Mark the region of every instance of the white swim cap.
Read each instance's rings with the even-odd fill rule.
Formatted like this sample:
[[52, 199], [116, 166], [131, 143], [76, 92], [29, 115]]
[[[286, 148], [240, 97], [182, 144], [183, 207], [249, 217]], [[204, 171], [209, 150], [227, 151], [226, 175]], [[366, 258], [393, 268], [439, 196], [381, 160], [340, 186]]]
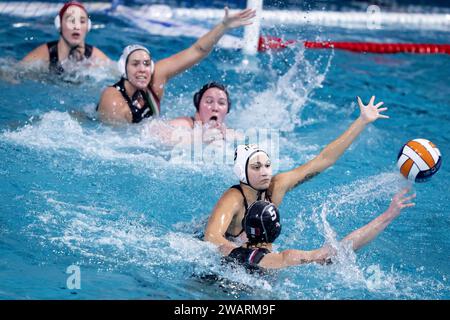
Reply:
[[255, 155], [256, 153], [261, 152], [265, 153], [269, 158], [269, 155], [265, 151], [261, 149], [255, 144], [249, 144], [245, 145], [238, 145], [235, 151], [234, 162], [234, 172], [242, 183], [250, 185], [248, 181], [247, 169], [248, 163], [251, 157]]
[[[132, 44], [134, 45], [128, 45], [128, 46], [124, 48], [123, 52], [117, 64], [119, 72], [122, 74], [120, 75], [126, 79], [127, 79], [126, 68], [127, 61], [129, 56], [134, 52], [138, 50], [142, 50], [148, 53], [151, 58], [151, 56], [150, 51], [146, 48], [143, 46], [136, 44]], [[154, 68], [154, 63], [152, 59], [151, 61], [151, 74], [153, 74]]]

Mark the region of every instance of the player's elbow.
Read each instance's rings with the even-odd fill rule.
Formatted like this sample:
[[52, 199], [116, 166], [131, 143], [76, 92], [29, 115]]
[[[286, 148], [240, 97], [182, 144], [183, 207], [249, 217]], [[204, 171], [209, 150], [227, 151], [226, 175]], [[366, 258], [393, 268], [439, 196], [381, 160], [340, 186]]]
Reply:
[[192, 47], [195, 52], [200, 56], [208, 55], [207, 54], [212, 50], [205, 47], [204, 47], [198, 40]]
[[337, 161], [337, 158], [333, 156], [330, 152], [327, 152], [327, 150], [325, 150], [319, 154], [316, 158], [316, 167], [320, 170], [318, 171], [322, 171], [331, 166]]
[[221, 244], [221, 243], [220, 239], [223, 238], [223, 237], [219, 235], [214, 232], [210, 232], [206, 231], [204, 236], [204, 240], [206, 241], [214, 244], [217, 245]]

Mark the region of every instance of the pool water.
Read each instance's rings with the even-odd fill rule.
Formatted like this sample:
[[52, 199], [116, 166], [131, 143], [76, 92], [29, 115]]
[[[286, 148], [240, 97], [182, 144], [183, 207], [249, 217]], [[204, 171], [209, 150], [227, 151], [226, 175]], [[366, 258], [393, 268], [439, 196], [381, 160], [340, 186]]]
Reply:
[[[5, 299], [450, 299], [449, 171], [446, 158], [450, 153], [450, 92], [448, 84], [450, 59], [449, 55], [379, 55], [323, 50], [307, 51], [299, 44], [287, 50], [246, 57], [240, 51], [217, 49], [200, 64], [169, 82], [162, 105], [162, 118], [123, 128], [108, 127], [95, 120], [95, 107], [102, 89], [118, 80], [117, 70], [107, 67], [88, 74], [79, 72], [62, 81], [49, 75], [19, 68], [14, 64], [38, 44], [55, 39], [56, 35], [48, 17], [30, 19], [0, 16], [0, 50], [0, 159], [0, 298]], [[396, 168], [397, 153], [403, 144], [414, 138], [428, 138], [439, 147], [443, 157], [442, 169], [428, 182], [412, 186], [417, 195], [416, 206], [406, 210], [376, 239], [356, 254], [341, 246], [334, 264], [329, 266], [311, 265], [294, 267], [260, 276], [223, 266], [214, 247], [197, 239], [216, 202], [226, 189], [237, 182], [230, 163], [190, 162], [171, 162], [171, 148], [154, 137], [155, 124], [178, 116], [193, 115], [192, 94], [211, 79], [228, 84], [233, 106], [226, 124], [246, 132], [251, 128], [263, 128], [275, 133], [279, 161], [278, 172], [288, 170], [311, 159], [351, 124], [359, 114], [356, 95], [367, 101], [373, 95], [387, 106], [390, 119], [371, 123], [333, 167], [287, 194], [280, 208], [283, 230], [275, 246], [277, 250], [289, 248], [315, 249], [327, 242], [333, 243], [386, 210], [393, 194], [406, 184]], [[96, 27], [87, 39], [116, 61], [125, 45], [136, 42], [148, 46], [157, 61], [193, 44], [192, 38], [165, 38], [148, 34], [108, 15], [93, 15]], [[340, 28], [279, 26], [264, 28], [263, 33], [288, 39], [449, 43], [450, 34], [444, 31], [386, 30], [353, 30]], [[80, 289], [68, 287], [66, 269], [72, 265], [80, 266]], [[221, 280], [211, 281], [204, 275], [216, 275]]]

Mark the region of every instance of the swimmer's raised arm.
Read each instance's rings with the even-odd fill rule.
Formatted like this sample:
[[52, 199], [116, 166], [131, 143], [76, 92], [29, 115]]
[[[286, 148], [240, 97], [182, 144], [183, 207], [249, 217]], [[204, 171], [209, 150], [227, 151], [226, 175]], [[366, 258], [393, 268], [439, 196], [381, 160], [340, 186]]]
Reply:
[[56, 41], [52, 41], [41, 45], [33, 50], [20, 61], [21, 64], [38, 60], [46, 62], [50, 62], [49, 69], [56, 70], [60, 73], [64, 70], [61, 65], [57, 69], [56, 67], [64, 61], [68, 59], [75, 61], [80, 61], [85, 59], [90, 62], [88, 66], [102, 65], [106, 62], [110, 60], [102, 51], [86, 43], [85, 39], [91, 28], [91, 22], [87, 11], [82, 3], [75, 1], [67, 1], [62, 7], [55, 18], [54, 25], [59, 34], [59, 39]]
[[206, 34], [200, 38], [190, 47], [168, 58], [161, 60], [156, 63], [158, 72], [155, 76], [155, 81], [159, 81], [152, 87], [156, 90], [168, 80], [177, 74], [183, 72], [199, 62], [207, 56], [215, 45], [228, 30], [251, 24], [251, 20], [255, 15], [255, 10], [251, 9], [247, 9], [234, 14], [230, 15], [227, 7], [225, 7], [225, 15], [222, 21]]
[[[388, 209], [382, 214], [364, 226], [354, 231], [345, 237], [341, 242], [351, 242], [353, 251], [356, 251], [370, 242], [380, 234], [400, 213], [402, 209], [416, 205], [411, 201], [417, 195], [405, 196], [409, 189], [403, 189], [394, 196]], [[279, 253], [269, 253], [262, 259], [259, 265], [265, 268], [280, 268], [314, 262], [323, 264], [328, 262], [333, 255], [335, 255], [335, 251], [331, 246], [327, 245], [317, 250], [305, 251], [292, 249], [283, 251]]]
[[384, 102], [380, 102], [374, 105], [375, 96], [372, 96], [368, 105], [364, 105], [358, 96], [358, 102], [360, 110], [360, 115], [343, 134], [324, 148], [319, 155], [305, 164], [294, 169], [280, 174], [274, 177], [274, 187], [277, 195], [282, 197], [285, 193], [300, 184], [307, 181], [331, 166], [335, 163], [344, 152], [358, 136], [368, 124], [380, 118], [390, 118], [380, 113], [387, 110], [387, 108], [381, 108]]

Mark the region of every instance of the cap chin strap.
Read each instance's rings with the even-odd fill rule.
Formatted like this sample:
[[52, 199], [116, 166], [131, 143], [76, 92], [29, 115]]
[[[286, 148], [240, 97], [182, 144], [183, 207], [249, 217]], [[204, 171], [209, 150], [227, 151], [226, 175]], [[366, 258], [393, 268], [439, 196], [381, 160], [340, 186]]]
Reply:
[[257, 191], [257, 197], [256, 201], [263, 200], [262, 198], [262, 194], [267, 192], [268, 189], [260, 190], [256, 189], [248, 183], [242, 182], [242, 181], [240, 182], [248, 186], [254, 190]]
[[264, 191], [258, 190], [257, 199], [257, 201], [262, 200], [261, 197], [263, 192], [265, 192], [265, 189]]

